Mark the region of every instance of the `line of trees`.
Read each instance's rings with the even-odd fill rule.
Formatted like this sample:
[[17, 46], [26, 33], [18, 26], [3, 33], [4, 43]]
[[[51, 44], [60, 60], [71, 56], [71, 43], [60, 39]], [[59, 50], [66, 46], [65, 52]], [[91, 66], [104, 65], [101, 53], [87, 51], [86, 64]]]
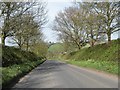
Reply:
[[[36, 51], [35, 46], [35, 45], [40, 46], [41, 49], [41, 46], [45, 46], [43, 47], [47, 46], [42, 44], [46, 44], [45, 43], [43, 40], [43, 35], [42, 31], [41, 31], [43, 27], [47, 22], [47, 16], [46, 3], [44, 2], [38, 2], [32, 1], [34, 2], [0, 2], [0, 23], [1, 29], [0, 27], [1, 32], [2, 44], [5, 45], [5, 42], [6, 38], [11, 38], [12, 40], [11, 44], [17, 44], [19, 48], [24, 50], [31, 51]], [[39, 47], [37, 48], [39, 51]]]
[[65, 10], [61, 12], [59, 12], [54, 21], [54, 27], [53, 25], [52, 29], [58, 32], [59, 37], [62, 41], [67, 43], [68, 45], [72, 45], [71, 44], [75, 46], [79, 49], [81, 49], [82, 46], [86, 45], [86, 43], [89, 43], [92, 47], [96, 44], [95, 43], [106, 39], [106, 35], [107, 37], [108, 43], [112, 42], [111, 41], [111, 34], [120, 30], [119, 27], [118, 23], [119, 11], [119, 2], [90, 2], [92, 3], [86, 2], [77, 2], [79, 3], [75, 3], [73, 6], [66, 8], [65, 9]]

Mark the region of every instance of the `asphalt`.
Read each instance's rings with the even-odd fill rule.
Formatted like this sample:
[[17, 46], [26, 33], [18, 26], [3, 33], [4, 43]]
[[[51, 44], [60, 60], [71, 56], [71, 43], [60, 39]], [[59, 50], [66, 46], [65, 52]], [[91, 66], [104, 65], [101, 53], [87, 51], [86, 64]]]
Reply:
[[20, 80], [13, 88], [118, 88], [118, 78], [116, 76], [112, 76], [112, 75], [101, 72], [96, 71], [88, 69], [75, 66], [64, 63], [59, 61], [51, 60], [47, 60], [41, 65], [36, 68], [29, 73], [29, 74], [22, 78]]

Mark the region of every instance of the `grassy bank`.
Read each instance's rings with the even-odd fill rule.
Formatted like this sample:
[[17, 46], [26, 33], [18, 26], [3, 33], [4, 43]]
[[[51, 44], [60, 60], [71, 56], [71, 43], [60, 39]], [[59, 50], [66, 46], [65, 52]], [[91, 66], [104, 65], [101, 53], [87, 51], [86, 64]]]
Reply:
[[119, 47], [120, 47], [118, 43], [120, 42], [120, 38], [119, 40], [116, 40], [112, 41], [110, 45], [104, 43], [104, 44], [97, 45], [93, 47], [85, 48], [75, 52], [72, 52], [64, 56], [64, 57], [67, 61], [67, 63], [73, 64], [79, 66], [90, 68], [98, 69], [99, 70], [108, 72], [114, 74], [118, 74], [118, 69], [119, 71], [118, 67], [119, 57], [118, 53], [119, 55]]
[[10, 87], [11, 87], [12, 83], [14, 82], [14, 83], [16, 82], [23, 76], [29, 72], [37, 66], [41, 64], [43, 61], [44, 63], [44, 59], [41, 58], [36, 56], [34, 53], [25, 51], [12, 47], [3, 47], [2, 62], [3, 66], [1, 67], [2, 73], [2, 82], [3, 88]]
[[20, 78], [29, 72], [37, 66], [41, 64], [44, 60], [40, 60], [33, 62], [29, 62], [29, 61], [25, 63], [18, 65], [17, 64], [7, 67], [3, 67], [2, 70], [2, 83], [3, 87], [7, 88], [5, 87], [11, 87], [11, 85], [10, 84], [14, 82], [14, 83], [18, 81], [15, 80], [21, 79]]
[[113, 62], [103, 61], [100, 62], [100, 61], [89, 60], [85, 61], [78, 61], [70, 60], [66, 62], [70, 64], [71, 64], [82, 67], [91, 68], [92, 68], [103, 71], [114, 74], [118, 74], [118, 65], [117, 64]]

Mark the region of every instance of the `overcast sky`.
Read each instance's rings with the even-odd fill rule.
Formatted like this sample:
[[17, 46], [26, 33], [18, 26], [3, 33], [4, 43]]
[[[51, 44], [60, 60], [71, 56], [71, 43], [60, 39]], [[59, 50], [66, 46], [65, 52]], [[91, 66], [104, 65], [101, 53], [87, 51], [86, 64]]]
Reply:
[[48, 2], [47, 6], [48, 12], [48, 17], [49, 21], [46, 26], [43, 30], [43, 32], [45, 36], [45, 40], [49, 42], [49, 41], [53, 42], [57, 42], [58, 40], [57, 41], [57, 36], [56, 32], [52, 31], [51, 25], [52, 27], [53, 23], [53, 22], [55, 18], [55, 17], [57, 14], [59, 12], [63, 10], [64, 10], [65, 7], [68, 7], [72, 5], [72, 3], [70, 2]]
[[[42, 31], [44, 35], [45, 39], [45, 41], [50, 42], [57, 42], [58, 40], [57, 41], [57, 36], [56, 32], [52, 31], [51, 25], [52, 26], [53, 25], [53, 21], [58, 12], [62, 11], [62, 9], [63, 11], [65, 7], [68, 7], [72, 5], [73, 3], [67, 1], [65, 2], [61, 0], [62, 1], [58, 0], [57, 2], [53, 2], [52, 0], [48, 2], [47, 3], [47, 7], [46, 8], [48, 11], [48, 18], [49, 22], [45, 25], [45, 27]], [[6, 41], [6, 45], [13, 46], [13, 44], [8, 42], [12, 42], [11, 39], [7, 38]], [[0, 41], [1, 43], [1, 39]]]
[[[50, 42], [48, 41], [55, 42], [59, 41], [57, 40], [57, 36], [56, 32], [52, 31], [51, 25], [52, 26], [53, 25], [53, 21], [58, 12], [59, 12], [65, 9], [65, 7], [68, 7], [72, 5], [72, 3], [73, 5], [72, 0], [70, 1], [72, 2], [68, 2], [68, 0], [65, 2], [61, 1], [63, 0], [59, 1], [59, 0], [56, 2], [51, 2], [53, 1], [50, 2], [49, 0], [47, 7], [47, 8], [49, 12], [48, 11], [48, 16], [49, 22], [47, 23], [46, 28], [43, 29], [43, 32], [45, 36], [45, 41], [46, 41]], [[113, 34], [112, 35], [112, 39], [114, 39], [118, 38], [118, 32], [117, 32]], [[120, 31], [119, 32], [120, 34]]]
[[[46, 8], [48, 11], [48, 16], [49, 22], [44, 26], [46, 27], [42, 30], [43, 32], [45, 37], [45, 41], [50, 42], [50, 41], [53, 42], [57, 42], [58, 40], [57, 41], [57, 36], [56, 32], [52, 31], [51, 25], [52, 26], [53, 25], [53, 21], [58, 12], [59, 12], [65, 9], [65, 7], [68, 7], [72, 5], [74, 3], [70, 3], [74, 0], [68, 0], [70, 1], [66, 0], [67, 1], [61, 0], [57, 0], [57, 2], [52, 2], [55, 0], [50, 0], [52, 1], [49, 1]], [[114, 39], [118, 38], [118, 32], [116, 32], [116, 33], [112, 35], [112, 39]], [[7, 43], [7, 41], [11, 41], [9, 40], [11, 39], [7, 40], [6, 41], [7, 45], [11, 45], [10, 46], [13, 44]], [[0, 41], [1, 43], [1, 39]], [[120, 34], [120, 31], [119, 32]]]

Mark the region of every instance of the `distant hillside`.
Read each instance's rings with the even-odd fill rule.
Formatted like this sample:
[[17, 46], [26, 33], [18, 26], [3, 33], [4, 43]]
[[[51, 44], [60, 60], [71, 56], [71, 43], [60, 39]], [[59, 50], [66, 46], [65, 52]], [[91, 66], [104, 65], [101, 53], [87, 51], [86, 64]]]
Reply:
[[52, 45], [51, 45], [48, 50], [48, 52], [59, 52], [57, 53], [62, 52], [64, 51], [64, 47], [63, 47], [62, 43], [56, 43]]
[[47, 58], [50, 59], [59, 59], [59, 55], [63, 52], [64, 52], [64, 48], [62, 44], [63, 43], [56, 43], [52, 45], [51, 45], [48, 50]]

